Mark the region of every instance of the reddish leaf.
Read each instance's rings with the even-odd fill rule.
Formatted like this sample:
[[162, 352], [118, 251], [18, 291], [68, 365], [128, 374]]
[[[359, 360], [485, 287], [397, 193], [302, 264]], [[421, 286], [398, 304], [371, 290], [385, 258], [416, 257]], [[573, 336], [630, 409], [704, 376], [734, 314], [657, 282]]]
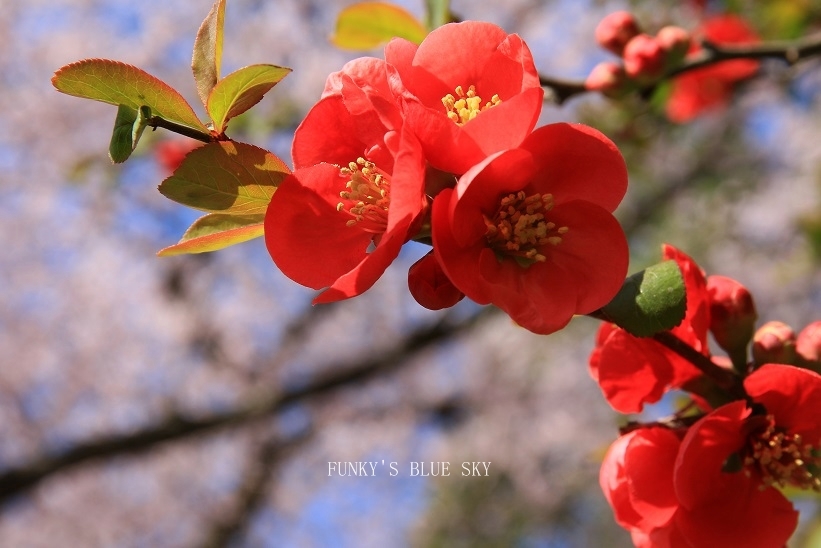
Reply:
[[158, 252], [158, 256], [170, 256], [214, 251], [262, 236], [264, 231], [264, 214], [248, 215], [208, 214], [195, 221], [185, 233], [177, 244], [164, 248]]
[[139, 68], [121, 62], [103, 59], [86, 59], [65, 66], [59, 69], [52, 78], [52, 83], [57, 90], [70, 95], [104, 102], [116, 105], [124, 105], [138, 111], [143, 105], [149, 107], [153, 115], [209, 133], [208, 129], [197, 117], [192, 108], [178, 92], [167, 84]]
[[354, 50], [368, 50], [376, 47], [394, 37], [402, 37], [418, 45], [425, 37], [427, 32], [424, 26], [411, 14], [402, 8], [386, 2], [360, 2], [344, 9], [338, 16], [335, 33], [330, 40], [339, 48]]
[[266, 64], [246, 66], [230, 74], [216, 84], [211, 91], [207, 101], [206, 107], [213, 121], [215, 130], [220, 134], [224, 131], [228, 120], [243, 113], [261, 100], [266, 93], [289, 73], [292, 69]]
[[223, 34], [226, 0], [216, 0], [199, 29], [195, 40], [192, 58], [192, 66], [197, 92], [203, 104], [207, 106], [208, 98], [211, 91], [220, 79], [221, 59], [223, 44]]
[[281, 159], [266, 150], [247, 144], [230, 141], [220, 141], [207, 144], [194, 150], [187, 155], [171, 177], [164, 180], [158, 190], [165, 196], [174, 201], [202, 211], [248, 215], [253, 214], [264, 214], [275, 190], [280, 183], [290, 172]]

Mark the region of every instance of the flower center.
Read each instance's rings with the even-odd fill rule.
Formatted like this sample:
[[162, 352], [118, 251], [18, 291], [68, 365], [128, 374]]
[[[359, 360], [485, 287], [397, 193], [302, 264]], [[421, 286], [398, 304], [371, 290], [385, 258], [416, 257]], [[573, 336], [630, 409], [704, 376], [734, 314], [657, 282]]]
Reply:
[[376, 234], [384, 233], [387, 227], [387, 214], [390, 202], [390, 182], [386, 173], [377, 168], [375, 164], [360, 157], [356, 162], [350, 162], [347, 167], [340, 168], [340, 175], [348, 180], [346, 184], [346, 190], [340, 192], [341, 201], [336, 206], [337, 211], [350, 215], [351, 219], [345, 224], [350, 227], [356, 226], [362, 230]]
[[782, 432], [777, 429], [772, 415], [766, 415], [767, 427], [750, 436], [746, 455], [744, 459], [744, 472], [749, 478], [755, 470], [761, 475], [764, 486], [776, 485], [783, 487], [788, 485], [821, 492], [821, 478], [818, 474], [821, 470], [821, 452], [818, 448], [803, 442], [800, 435]]
[[456, 96], [448, 94], [442, 98], [442, 102], [450, 119], [458, 125], [462, 125], [473, 119], [481, 112], [501, 103], [499, 96], [495, 94], [483, 106], [481, 97], [477, 95], [475, 85], [470, 85], [466, 94], [461, 86], [457, 86], [455, 89]]
[[555, 223], [547, 221], [545, 215], [553, 206], [553, 194], [534, 194], [527, 196], [523, 190], [515, 194], [509, 194], [501, 199], [499, 208], [492, 219], [484, 215], [486, 227], [485, 235], [490, 246], [500, 260], [506, 257], [512, 258], [524, 268], [536, 262], [546, 262], [546, 257], [541, 251], [544, 245], [556, 246], [562, 242], [562, 236], [569, 231], [568, 226], [557, 227]]

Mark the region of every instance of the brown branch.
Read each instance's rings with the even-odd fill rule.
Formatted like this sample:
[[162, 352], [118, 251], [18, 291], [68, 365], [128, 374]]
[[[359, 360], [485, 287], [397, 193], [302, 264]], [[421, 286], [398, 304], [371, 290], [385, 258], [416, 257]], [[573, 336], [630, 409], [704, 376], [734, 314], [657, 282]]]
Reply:
[[653, 339], [688, 361], [714, 381], [734, 399], [748, 399], [744, 389], [742, 379], [731, 371], [715, 364], [709, 357], [702, 354], [670, 332], [665, 331], [653, 335]]
[[729, 60], [746, 59], [762, 59], [767, 58], [780, 59], [791, 65], [809, 57], [821, 54], [821, 32], [792, 41], [773, 41], [764, 43], [739, 45], [735, 44], [718, 45], [707, 41], [702, 42], [703, 49], [695, 55], [688, 58], [687, 62], [665, 75], [666, 78], [715, 63]]
[[208, 143], [220, 140], [213, 135], [194, 128], [170, 121], [158, 116], [150, 116], [147, 121], [147, 125], [155, 129], [160, 127], [188, 137], [197, 140]]
[[264, 504], [266, 492], [279, 465], [287, 458], [312, 438], [312, 432], [308, 430], [288, 440], [268, 439], [259, 447], [255, 456], [255, 462], [250, 463], [239, 490], [237, 497], [237, 509], [226, 519], [220, 520], [207, 535], [202, 545], [203, 548], [221, 548], [233, 545], [233, 541], [245, 530], [256, 511]]
[[435, 344], [470, 330], [495, 311], [494, 307], [487, 307], [465, 319], [457, 322], [446, 316], [434, 325], [417, 329], [391, 349], [369, 360], [358, 361], [354, 364], [343, 362], [326, 368], [333, 373], [323, 375], [304, 387], [287, 391], [267, 392], [248, 397], [242, 406], [222, 413], [200, 418], [190, 418], [176, 414], [170, 415], [160, 424], [130, 433], [117, 435], [81, 444], [58, 455], [44, 455], [34, 458], [21, 467], [8, 469], [0, 474], [0, 503], [33, 487], [43, 480], [70, 467], [95, 460], [127, 454], [139, 454], [165, 442], [180, 440], [199, 434], [217, 432], [231, 426], [244, 425], [279, 412], [295, 402], [306, 403], [330, 394], [339, 388], [366, 381], [399, 368], [413, 356]]
[[[686, 61], [666, 73], [653, 83], [638, 89], [638, 93], [645, 93], [651, 90], [661, 82], [686, 72], [728, 60], [773, 58], [782, 60], [792, 65], [801, 60], [814, 56], [821, 55], [821, 32], [791, 41], [774, 41], [762, 43], [741, 45], [733, 44], [720, 45], [709, 42], [702, 42], [703, 49], [698, 53], [688, 57]], [[540, 84], [552, 92], [552, 98], [558, 105], [574, 96], [591, 91], [586, 88], [584, 80], [567, 80], [540, 75]]]

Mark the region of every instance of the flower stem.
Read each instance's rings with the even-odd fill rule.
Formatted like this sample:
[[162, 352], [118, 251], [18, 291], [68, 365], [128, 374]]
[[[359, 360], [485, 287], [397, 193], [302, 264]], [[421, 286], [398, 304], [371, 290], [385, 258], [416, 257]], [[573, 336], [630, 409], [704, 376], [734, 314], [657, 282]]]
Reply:
[[748, 399], [742, 383], [742, 378], [730, 370], [716, 365], [709, 357], [702, 354], [669, 331], [653, 334], [653, 339], [687, 360], [714, 381], [734, 399]]
[[213, 142], [219, 139], [213, 135], [191, 127], [175, 123], [158, 116], [152, 116], [147, 120], [147, 125], [153, 128], [161, 127], [168, 130], [172, 131], [191, 138], [197, 140], [207, 143]]

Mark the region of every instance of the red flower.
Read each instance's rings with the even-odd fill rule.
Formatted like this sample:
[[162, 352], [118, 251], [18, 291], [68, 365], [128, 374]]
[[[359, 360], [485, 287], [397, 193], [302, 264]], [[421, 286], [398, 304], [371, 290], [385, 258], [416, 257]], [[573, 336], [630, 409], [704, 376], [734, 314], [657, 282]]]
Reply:
[[265, 217], [265, 241], [270, 254], [282, 272], [300, 284], [316, 289], [327, 288], [314, 302], [330, 302], [358, 295], [372, 286], [398, 254], [402, 245], [412, 236], [426, 204], [424, 193], [424, 158], [418, 142], [410, 132], [402, 129], [398, 108], [385, 85], [389, 69], [382, 60], [362, 59], [346, 66], [346, 71], [331, 76], [326, 94], [312, 109], [296, 131], [293, 148], [295, 171], [284, 180], [273, 196]]
[[[674, 122], [686, 122], [694, 118], [706, 110], [722, 106], [729, 102], [734, 85], [739, 81], [751, 77], [758, 70], [759, 62], [754, 60], [741, 59], [721, 62], [702, 68], [689, 71], [673, 79], [671, 93], [666, 106], [667, 115]], [[742, 18], [732, 15], [724, 15], [707, 20], [693, 35], [702, 38], [716, 44], [745, 44], [759, 42], [759, 37]], [[699, 47], [695, 46], [691, 53], [699, 51]]]
[[406, 100], [404, 116], [421, 141], [427, 159], [434, 168], [460, 175], [492, 153], [518, 146], [534, 128], [541, 110], [543, 92], [530, 51], [519, 36], [506, 34], [500, 27], [484, 22], [468, 21], [444, 25], [431, 32], [419, 46], [400, 38], [392, 40], [385, 48], [386, 61], [396, 67], [402, 83], [415, 98]]
[[[597, 333], [596, 347], [591, 354], [589, 362], [591, 375], [599, 384], [607, 400], [613, 408], [622, 413], [639, 413], [645, 404], [657, 402], [669, 388], [680, 387], [701, 374], [699, 370], [686, 360], [651, 338], [639, 338], [612, 324], [604, 323]], [[708, 295], [705, 276], [699, 267], [690, 257], [673, 247], [666, 244], [663, 248], [663, 258], [676, 260], [683, 273], [687, 297], [687, 310], [684, 320], [670, 332], [705, 356], [709, 355], [707, 336], [710, 323]]]
[[433, 200], [432, 235], [436, 257], [453, 285], [479, 304], [492, 303], [506, 311], [518, 324], [537, 333], [551, 333], [565, 326], [575, 314], [589, 313], [607, 303], [622, 285], [628, 262], [628, 251], [623, 231], [611, 214], [624, 195], [628, 179], [624, 162], [615, 145], [597, 131], [582, 125], [554, 124], [537, 129], [517, 148], [492, 155], [471, 169], [459, 180], [455, 189], [445, 189]]
[[745, 380], [744, 386], [754, 405], [736, 401], [720, 407], [691, 426], [681, 440], [679, 431], [654, 428], [636, 430], [616, 441], [608, 452], [601, 470], [600, 481], [606, 497], [614, 509], [617, 522], [632, 531], [634, 538], [648, 546], [738, 546], [767, 548], [784, 546], [797, 525], [798, 514], [777, 487], [788, 486], [821, 491], [818, 468], [821, 463], [821, 423], [817, 420], [821, 409], [821, 375], [787, 365], [767, 364], [758, 369]]

